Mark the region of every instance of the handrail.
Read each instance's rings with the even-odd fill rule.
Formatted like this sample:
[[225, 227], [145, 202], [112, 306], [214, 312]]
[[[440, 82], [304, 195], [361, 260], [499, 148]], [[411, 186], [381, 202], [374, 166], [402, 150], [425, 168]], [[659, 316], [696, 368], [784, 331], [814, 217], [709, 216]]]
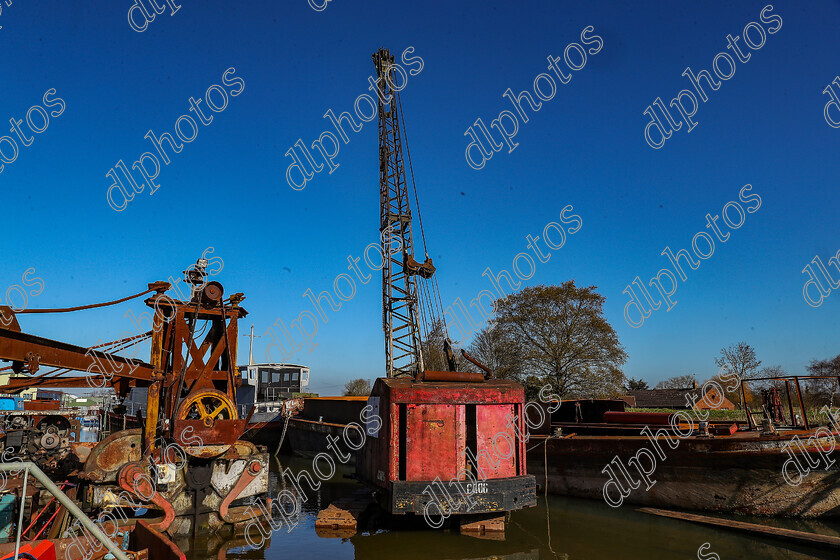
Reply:
[[[36, 464], [30, 461], [17, 461], [8, 463], [0, 463], [0, 472], [14, 471], [19, 472], [22, 468], [25, 472], [22, 497], [23, 502], [27, 496], [25, 491], [28, 478], [30, 474], [53, 496], [98, 540], [102, 543], [117, 560], [130, 560], [123, 550], [116, 544], [88, 517], [81, 510], [62, 490], [58, 488]], [[21, 522], [19, 521], [15, 555], [16, 559], [19, 553]], [[21, 506], [21, 518], [25, 508]]]

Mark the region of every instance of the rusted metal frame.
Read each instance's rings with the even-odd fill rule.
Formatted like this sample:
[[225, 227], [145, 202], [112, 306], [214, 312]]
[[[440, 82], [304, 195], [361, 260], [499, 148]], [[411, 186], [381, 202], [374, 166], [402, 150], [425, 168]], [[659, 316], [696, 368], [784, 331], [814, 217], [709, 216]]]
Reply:
[[795, 384], [796, 384], [798, 399], [803, 418], [804, 426], [806, 430], [810, 429], [806, 411], [804, 405], [802, 397], [801, 388], [799, 381], [799, 377], [794, 377]]
[[[174, 321], [170, 321], [165, 327], [166, 331], [163, 337], [163, 345], [161, 349], [161, 359], [165, 373], [165, 380], [166, 384], [165, 389], [166, 401], [164, 409], [165, 417], [172, 418], [175, 412], [177, 405], [177, 388], [179, 380], [175, 373], [176, 361], [176, 326]], [[180, 358], [180, 351], [177, 354]]]
[[186, 359], [181, 350], [183, 348], [185, 337], [183, 332], [186, 327], [186, 323], [184, 317], [184, 312], [182, 308], [178, 308], [176, 312], [171, 350], [172, 354], [172, 373], [176, 380], [173, 396], [174, 401], [172, 409], [174, 411], [177, 407], [177, 401], [180, 397], [184, 382], [184, 363]]
[[203, 373], [206, 369], [208, 364], [212, 363], [212, 359], [205, 362], [204, 358], [207, 353], [208, 349], [217, 344], [220, 337], [218, 322], [218, 318], [212, 318], [210, 327], [200, 347], [195, 346], [195, 340], [190, 348], [190, 355], [193, 360], [187, 370], [187, 375]]
[[[92, 366], [108, 361], [122, 365], [118, 371], [114, 371], [113, 375], [142, 379], [152, 379], [152, 366], [141, 361], [86, 348], [7, 329], [0, 328], [0, 359], [20, 362], [26, 360], [26, 354], [30, 352], [39, 354], [38, 363], [45, 366], [63, 368], [78, 371], [88, 371]], [[122, 367], [128, 368], [131, 373], [123, 373]]]
[[[222, 316], [212, 318], [212, 324], [200, 348], [196, 348], [195, 344], [189, 346], [190, 355], [194, 359], [187, 368], [186, 379], [196, 379], [206, 375], [211, 368], [221, 369], [221, 364], [220, 359], [227, 347], [227, 342], [223, 343], [223, 338], [227, 339], [227, 329], [220, 323], [226, 319]], [[205, 362], [204, 358], [209, 348], [213, 347], [213, 353]]]
[[746, 401], [746, 381], [741, 379], [741, 395], [742, 405], [746, 413], [748, 424], [749, 430], [755, 427], [751, 412], [748, 405]]
[[836, 376], [826, 375], [790, 375], [786, 376], [782, 376], [760, 377], [751, 377], [750, 380], [753, 381], [780, 380], [789, 379], [823, 379], [830, 378]]
[[154, 452], [160, 413], [160, 401], [162, 385], [164, 378], [163, 347], [164, 336], [163, 319], [159, 314], [155, 312], [154, 317], [151, 357], [155, 378], [147, 393], [147, 409], [143, 438], [143, 446], [144, 456]]
[[209, 374], [217, 370], [211, 370], [216, 364], [220, 364], [221, 358], [224, 353], [227, 349], [226, 342], [223, 340], [219, 340], [215, 348], [208, 361], [200, 372], [198, 372], [197, 376], [202, 379], [206, 379]]
[[[227, 349], [227, 366], [228, 372], [227, 393], [230, 399], [235, 403], [236, 401], [235, 395], [236, 387], [234, 379], [234, 371], [236, 364], [237, 347], [236, 345], [238, 337], [238, 320], [234, 317], [230, 317], [230, 321], [228, 324], [228, 313], [224, 301], [221, 301], [222, 312], [222, 322], [225, 340], [225, 345]], [[231, 346], [231, 338], [233, 341], [233, 346]], [[220, 360], [219, 365], [223, 365]], [[233, 331], [231, 334], [229, 330]]]
[[[192, 322], [187, 329], [187, 316], [193, 304], [187, 304], [179, 305], [177, 309], [176, 318], [177, 322], [176, 327], [175, 346], [178, 350], [177, 354], [172, 354], [178, 356], [178, 363], [177, 368], [173, 363], [173, 373], [177, 372], [177, 388], [173, 396], [175, 404], [172, 409], [177, 410], [177, 402], [180, 398], [183, 387], [187, 380], [188, 373], [187, 362], [187, 358], [181, 354], [180, 350], [185, 344], [188, 350], [188, 356], [192, 356], [194, 343], [194, 333], [198, 320], [198, 313], [199, 303], [197, 300], [191, 314]], [[185, 336], [185, 329], [188, 330], [188, 336]], [[193, 388], [189, 386], [188, 391]]]
[[206, 354], [207, 349], [210, 345], [212, 330], [206, 336], [200, 347], [196, 345], [196, 342], [193, 337], [197, 320], [195, 320], [188, 337], [183, 339], [182, 343], [186, 345], [189, 359], [189, 363], [186, 367], [185, 374], [185, 379], [192, 378], [204, 369], [205, 365], [204, 355]]
[[787, 394], [789, 409], [790, 416], [793, 427], [797, 427], [797, 422], [793, 410], [790, 382], [788, 379], [785, 379], [786, 392]]

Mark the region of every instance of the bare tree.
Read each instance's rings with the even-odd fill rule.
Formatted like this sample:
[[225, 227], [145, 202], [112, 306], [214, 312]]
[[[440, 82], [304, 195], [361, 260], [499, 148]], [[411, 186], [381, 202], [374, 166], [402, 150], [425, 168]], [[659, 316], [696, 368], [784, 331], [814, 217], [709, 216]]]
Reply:
[[491, 319], [489, 324], [475, 335], [467, 350], [472, 357], [490, 369], [495, 377], [521, 380], [521, 375], [524, 371], [520, 349]]
[[[757, 359], [754, 348], [745, 342], [740, 342], [726, 348], [722, 348], [720, 357], [715, 358], [715, 362], [718, 367], [726, 367], [731, 374], [735, 374], [741, 381], [752, 377], [756, 377], [761, 361]], [[743, 408], [743, 405], [740, 393], [738, 393], [738, 399], [739, 407]]]
[[825, 405], [834, 406], [837, 397], [840, 393], [840, 354], [833, 358], [822, 360], [813, 359], [806, 368], [810, 375], [824, 377], [824, 379], [817, 379], [803, 380], [800, 384], [804, 386], [803, 397], [807, 404], [815, 408]]
[[681, 376], [675, 376], [658, 382], [655, 388], [658, 389], [680, 389], [693, 388], [695, 381], [695, 375], [683, 375]]
[[590, 398], [616, 395], [622, 392], [625, 378], [621, 368], [628, 356], [619, 342], [616, 332], [603, 315], [604, 296], [595, 291], [595, 286], [577, 287], [572, 280], [561, 285], [528, 287], [497, 301], [495, 322], [505, 339], [518, 348], [522, 358], [522, 376], [533, 375], [551, 382], [560, 397], [577, 397]]
[[343, 396], [366, 396], [370, 394], [371, 389], [371, 385], [369, 381], [365, 379], [359, 378], [347, 382], [344, 387], [343, 392]]
[[427, 335], [421, 342], [423, 351], [424, 368], [428, 371], [449, 371], [450, 367], [445, 350], [446, 341], [449, 340], [457, 371], [466, 371], [464, 361], [457, 348], [457, 342], [447, 338], [448, 334], [446, 326], [442, 320], [437, 319], [431, 324], [431, 328]]
[[813, 359], [807, 367], [807, 369], [810, 375], [821, 376], [840, 376], [840, 354], [833, 358], [824, 360]]
[[756, 377], [783, 377], [791, 375], [779, 365], [774, 365], [772, 366], [766, 366], [760, 369]]

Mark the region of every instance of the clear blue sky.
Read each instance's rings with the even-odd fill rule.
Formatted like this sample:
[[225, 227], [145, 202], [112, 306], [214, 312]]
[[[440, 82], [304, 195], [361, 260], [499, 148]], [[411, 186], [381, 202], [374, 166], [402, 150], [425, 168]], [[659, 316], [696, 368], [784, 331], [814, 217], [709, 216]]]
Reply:
[[[244, 291], [249, 315], [240, 326], [244, 334], [253, 322], [261, 335], [280, 317], [287, 325], [310, 306], [303, 291], [331, 289], [334, 278], [379, 235], [377, 123], [367, 123], [341, 147], [334, 174], [320, 173], [300, 192], [287, 186], [285, 153], [300, 137], [308, 145], [331, 126], [323, 113], [350, 111], [374, 70], [370, 55], [382, 45], [398, 55], [412, 45], [425, 64], [420, 75], [411, 76], [402, 98], [427, 236], [445, 304], [492, 287], [481, 272], [511, 268], [512, 258], [569, 204], [584, 224], [547, 263], [539, 263], [528, 285], [576, 280], [579, 285], [594, 285], [607, 297], [605, 311], [629, 354], [625, 374], [654, 382], [674, 374], [714, 374], [713, 359], [721, 347], [742, 340], [754, 345], [761, 360], [800, 374], [809, 360], [838, 354], [840, 293], [834, 292], [816, 309], [802, 299], [803, 267], [817, 254], [825, 261], [840, 250], [840, 129], [829, 128], [823, 117], [824, 89], [840, 71], [837, 41], [839, 2], [773, 2], [784, 25], [699, 107], [691, 133], [683, 126], [657, 151], [644, 142], [645, 110], [658, 96], [666, 102], [691, 85], [681, 74], [686, 67], [711, 70], [714, 57], [760, 13], [767, 2], [412, 2], [335, 0], [319, 13], [302, 0], [239, 3], [183, 0], [179, 12], [158, 15], [141, 34], [127, 25], [128, 0], [78, 3], [16, 1], [0, 14], [5, 77], [0, 83], [0, 120], [23, 119], [51, 87], [67, 106], [0, 174], [4, 226], [0, 288], [20, 284], [23, 271], [33, 266], [46, 286], [29, 307], [69, 306], [118, 298], [179, 273], [211, 245], [225, 266], [218, 278], [230, 293]], [[384, 359], [379, 276], [375, 276], [318, 331], [315, 350], [299, 352], [292, 360], [311, 366], [313, 389], [335, 393], [348, 378], [381, 376]], [[669, 264], [661, 250], [689, 248], [694, 234], [706, 230], [706, 213], [717, 214], [748, 182], [761, 197], [762, 206], [677, 287], [675, 308], [655, 311], [638, 330], [624, 322], [625, 288], [637, 275], [646, 281]], [[532, 89], [533, 78], [589, 25], [604, 47], [519, 129], [515, 151], [496, 153], [479, 172], [465, 164], [466, 130], [479, 116], [488, 125], [503, 110], [513, 110], [503, 91]], [[246, 88], [162, 168], [154, 196], [145, 189], [120, 213], [106, 204], [107, 173], [120, 158], [129, 165], [151, 148], [145, 132], [172, 132], [176, 120], [233, 66]], [[114, 339], [133, 328], [123, 312], [145, 308], [139, 302], [99, 311], [20, 319], [25, 331], [83, 345]], [[256, 357], [264, 356], [265, 337], [256, 340]], [[242, 339], [240, 362], [247, 360], [247, 339]]]

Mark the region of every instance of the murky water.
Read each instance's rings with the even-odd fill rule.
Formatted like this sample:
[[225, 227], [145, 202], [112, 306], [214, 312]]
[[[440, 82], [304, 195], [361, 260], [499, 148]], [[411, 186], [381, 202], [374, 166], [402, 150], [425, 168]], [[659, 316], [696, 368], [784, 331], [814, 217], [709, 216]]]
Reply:
[[[374, 534], [360, 534], [348, 539], [318, 537], [313, 526], [318, 512], [336, 498], [350, 494], [361, 486], [346, 477], [352, 469], [338, 472], [316, 492], [309, 492], [297, 525], [290, 533], [284, 528], [273, 533], [270, 542], [260, 550], [250, 550], [246, 545], [228, 549], [226, 558], [277, 560], [292, 558], [305, 560], [328, 559], [384, 559], [460, 560], [486, 558], [516, 560], [541, 558], [571, 560], [670, 560], [687, 559], [714, 560], [714, 553], [722, 560], [751, 558], [766, 560], [793, 559], [797, 560], [837, 558], [837, 553], [785, 545], [780, 542], [699, 526], [683, 521], [655, 517], [635, 511], [632, 507], [611, 508], [602, 502], [553, 496], [539, 498], [537, 507], [513, 513], [503, 540], [485, 540], [444, 531], [434, 531], [422, 526], [407, 530], [378, 531]], [[831, 535], [840, 536], [840, 521], [828, 522], [754, 519], [739, 517], [739, 520], [757, 522]], [[211, 537], [192, 542], [178, 541], [190, 560], [225, 557], [217, 553], [222, 541]], [[281, 456], [280, 463], [272, 464], [272, 477], [275, 484], [280, 465], [296, 470], [311, 466], [307, 460]], [[698, 555], [698, 550], [705, 542], [709, 544]]]

